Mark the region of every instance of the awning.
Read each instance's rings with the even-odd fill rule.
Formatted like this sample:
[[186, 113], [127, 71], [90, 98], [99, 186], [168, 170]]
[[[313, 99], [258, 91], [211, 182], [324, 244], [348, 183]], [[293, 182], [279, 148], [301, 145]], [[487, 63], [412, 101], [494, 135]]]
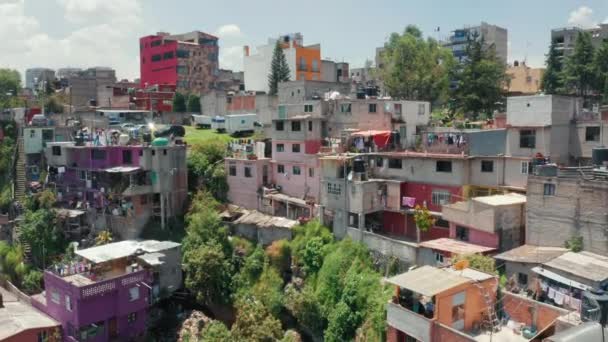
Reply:
[[568, 287], [573, 287], [584, 291], [593, 289], [591, 287], [586, 285], [570, 279], [560, 275], [556, 273], [538, 266], [533, 268], [532, 267], [532, 271], [549, 279], [553, 280], [562, 284]]
[[352, 133], [351, 136], [356, 137], [373, 137], [374, 142], [378, 148], [384, 148], [388, 143], [391, 135], [391, 131], [377, 130], [367, 130], [365, 131], [361, 131]]
[[140, 167], [138, 166], [118, 166], [116, 167], [108, 168], [104, 170], [105, 172], [112, 173], [128, 173], [140, 170]]

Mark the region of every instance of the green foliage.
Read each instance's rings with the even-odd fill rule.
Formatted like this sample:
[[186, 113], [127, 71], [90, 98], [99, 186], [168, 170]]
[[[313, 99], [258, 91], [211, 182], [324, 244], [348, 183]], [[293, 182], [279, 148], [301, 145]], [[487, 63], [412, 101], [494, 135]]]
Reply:
[[454, 98], [454, 108], [463, 111], [467, 117], [475, 120], [479, 118], [480, 114], [485, 114], [486, 117], [491, 117], [493, 111], [501, 108], [504, 102], [505, 90], [509, 80], [506, 70], [506, 65], [496, 55], [494, 46], [486, 47], [483, 37], [474, 36], [469, 37], [467, 48], [467, 58], [455, 68], [453, 77], [456, 81], [456, 88], [453, 94]]
[[0, 110], [7, 108], [17, 107], [23, 105], [22, 101], [18, 98], [19, 92], [21, 88], [21, 77], [18, 71], [12, 69], [8, 69], [0, 68]]
[[249, 298], [245, 298], [237, 302], [237, 308], [238, 308], [236, 320], [231, 331], [232, 336], [235, 341], [248, 341], [257, 342], [274, 341], [280, 339], [283, 335], [280, 321], [274, 317], [264, 305], [259, 301]]
[[411, 100], [422, 100], [434, 102], [447, 100], [449, 88], [449, 75], [456, 62], [451, 51], [441, 46], [438, 42], [431, 38], [425, 40], [417, 27], [411, 25], [406, 27], [404, 34], [393, 33], [386, 44], [383, 55], [385, 66], [381, 71], [384, 84], [391, 96]]
[[191, 93], [188, 97], [187, 106], [187, 111], [191, 113], [201, 113], [200, 97], [196, 95], [192, 94]]
[[291, 262], [291, 247], [289, 241], [282, 239], [280, 240], [273, 241], [273, 243], [266, 248], [266, 254], [268, 257], [270, 264], [282, 273], [286, 273], [290, 270]]
[[173, 99], [173, 112], [186, 112], [186, 100], [184, 95], [178, 92], [176, 92]]
[[112, 242], [113, 238], [111, 233], [109, 230], [105, 230], [100, 232], [99, 232], [95, 239], [95, 245], [98, 246], [107, 244], [111, 242]]
[[596, 88], [603, 93], [602, 104], [608, 104], [608, 41], [605, 39], [597, 49], [595, 53], [593, 65], [596, 76]]
[[545, 64], [546, 64], [546, 69], [544, 73], [542, 78], [541, 87], [546, 94], [560, 94], [563, 90], [564, 86], [562, 76], [563, 68], [563, 64], [556, 47], [557, 42], [552, 41], [548, 52]]
[[63, 105], [60, 102], [57, 97], [51, 96], [47, 98], [46, 98], [44, 102], [45, 109], [45, 113], [63, 113], [64, 107], [63, 109]]
[[269, 85], [269, 95], [276, 95], [278, 91], [278, 84], [281, 82], [288, 81], [290, 76], [290, 71], [282, 46], [278, 40], [273, 51], [273, 56], [271, 64], [271, 69], [270, 73], [268, 77]]
[[414, 221], [417, 227], [420, 231], [425, 232], [429, 230], [433, 225], [435, 221], [428, 208], [417, 205], [414, 211]]
[[43, 273], [39, 271], [35, 270], [30, 270], [25, 276], [22, 282], [22, 286], [24, 291], [29, 294], [34, 294], [38, 293], [42, 291], [42, 287]]
[[565, 241], [565, 248], [569, 249], [573, 252], [579, 252], [583, 250], [583, 240], [582, 236], [574, 236], [569, 239], [570, 240]]
[[308, 282], [300, 292], [293, 284], [288, 284], [285, 288], [285, 306], [298, 321], [312, 331], [321, 334], [324, 329], [325, 329], [327, 322], [321, 311], [320, 305], [316, 298], [314, 287], [314, 280], [310, 279]]
[[201, 332], [200, 336], [202, 341], [209, 342], [220, 342], [231, 341], [232, 337], [231, 333], [225, 325], [221, 322], [214, 320], [205, 325]]
[[457, 255], [452, 259], [452, 263], [455, 264], [462, 260], [466, 260], [468, 263], [468, 267], [474, 269], [491, 274], [495, 274], [496, 272], [495, 261], [492, 257], [486, 256], [479, 254], [468, 254], [466, 255]]
[[190, 152], [188, 156], [187, 163], [189, 174], [189, 188], [192, 190], [201, 187], [212, 193], [214, 197], [222, 201], [226, 201], [226, 195], [228, 191], [228, 186], [225, 173], [223, 160], [226, 150], [225, 146], [222, 142], [216, 141], [214, 142], [209, 142], [203, 145], [196, 145]]
[[576, 38], [573, 52], [566, 60], [565, 66], [563, 74], [565, 86], [569, 94], [574, 94], [578, 96], [589, 96], [594, 88], [595, 80], [595, 72], [593, 63], [594, 59], [594, 49], [591, 40], [591, 36], [590, 32], [580, 31]]
[[186, 287], [195, 294], [197, 301], [206, 304], [221, 302], [225, 303], [230, 301], [232, 290], [231, 283], [232, 267], [229, 256], [226, 255], [218, 243], [203, 244], [193, 250], [190, 250], [184, 253], [184, 259], [185, 263], [184, 268], [187, 274], [185, 282]]
[[45, 209], [50, 209], [54, 207], [56, 203], [56, 196], [54, 192], [48, 189], [45, 190], [36, 195], [38, 203], [39, 203], [39, 207]]
[[32, 259], [33, 263], [36, 267], [44, 269], [54, 258], [62, 254], [65, 250], [67, 246], [67, 242], [64, 238], [63, 233], [57, 228], [56, 221], [56, 216], [53, 210], [39, 206], [36, 210], [26, 209], [23, 222], [21, 224], [21, 234], [19, 239], [22, 243], [26, 243], [30, 245], [32, 253]]
[[281, 339], [281, 342], [300, 342], [302, 341], [301, 337], [299, 333], [293, 330], [289, 330], [285, 332], [283, 339]]
[[247, 290], [251, 288], [257, 282], [261, 275], [264, 270], [264, 254], [263, 249], [259, 246], [257, 246], [250, 255], [245, 258], [243, 263], [238, 274], [235, 276], [234, 281], [235, 289], [240, 290]]
[[295, 264], [302, 267], [307, 272], [316, 272], [320, 267], [322, 262], [322, 258], [326, 253], [328, 248], [324, 248], [333, 242], [333, 235], [328, 229], [320, 224], [317, 220], [313, 220], [302, 226], [298, 226], [294, 228], [295, 237], [291, 243], [291, 249]]
[[10, 205], [12, 202], [12, 192], [10, 184], [4, 184], [0, 189], [0, 213], [5, 213], [9, 211]]
[[266, 264], [262, 273], [258, 281], [253, 288], [251, 292], [252, 296], [263, 304], [275, 317], [278, 316], [282, 309], [283, 305], [283, 294], [282, 290], [283, 286], [283, 280], [277, 271], [272, 267]]

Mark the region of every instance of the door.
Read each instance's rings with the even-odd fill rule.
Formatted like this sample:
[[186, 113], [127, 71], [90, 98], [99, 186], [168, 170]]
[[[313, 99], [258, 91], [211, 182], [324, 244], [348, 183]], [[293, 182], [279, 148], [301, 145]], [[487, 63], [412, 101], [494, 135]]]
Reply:
[[267, 185], [268, 183], [268, 165], [263, 165], [263, 185]]
[[113, 318], [109, 320], [108, 325], [109, 336], [110, 338], [114, 338], [118, 337], [118, 331], [116, 318]]

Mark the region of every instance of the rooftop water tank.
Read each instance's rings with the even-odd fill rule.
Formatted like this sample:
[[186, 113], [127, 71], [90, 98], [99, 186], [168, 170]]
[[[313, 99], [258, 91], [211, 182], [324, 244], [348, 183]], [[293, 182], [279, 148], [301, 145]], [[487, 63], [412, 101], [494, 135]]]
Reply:
[[128, 144], [129, 140], [130, 140], [129, 135], [125, 134], [120, 134], [119, 139], [119, 145], [124, 146]]
[[168, 139], [166, 138], [155, 138], [152, 142], [152, 146], [167, 146], [169, 143]]
[[365, 164], [364, 160], [360, 157], [356, 157], [353, 162], [353, 171], [356, 173], [364, 173], [365, 171]]
[[603, 166], [607, 161], [608, 163], [608, 147], [600, 146], [602, 147], [596, 147], [592, 148], [592, 161], [594, 165], [599, 166]]

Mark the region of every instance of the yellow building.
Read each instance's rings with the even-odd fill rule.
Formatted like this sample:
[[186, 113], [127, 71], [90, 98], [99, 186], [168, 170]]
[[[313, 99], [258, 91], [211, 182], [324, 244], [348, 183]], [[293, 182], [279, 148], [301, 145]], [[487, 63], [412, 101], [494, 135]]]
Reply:
[[506, 72], [510, 77], [510, 81], [508, 89], [509, 95], [531, 95], [539, 93], [541, 90], [541, 82], [545, 69], [543, 68], [530, 68], [523, 62], [520, 63], [515, 61], [514, 65], [508, 67]]

